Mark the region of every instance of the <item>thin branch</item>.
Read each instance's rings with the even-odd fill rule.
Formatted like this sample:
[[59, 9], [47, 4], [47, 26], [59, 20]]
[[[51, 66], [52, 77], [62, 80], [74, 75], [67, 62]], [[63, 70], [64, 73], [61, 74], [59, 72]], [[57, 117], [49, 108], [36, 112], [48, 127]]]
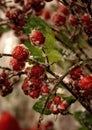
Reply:
[[0, 66], [0, 69], [9, 70], [10, 71], [14, 71], [10, 69], [11, 68], [5, 67]]
[[45, 56], [47, 64], [49, 65], [49, 61], [48, 56], [47, 56], [45, 51], [43, 47], [42, 50], [42, 51]]
[[13, 56], [11, 54], [1, 53], [0, 54], [0, 58], [2, 58], [4, 56], [11, 56], [9, 57]]

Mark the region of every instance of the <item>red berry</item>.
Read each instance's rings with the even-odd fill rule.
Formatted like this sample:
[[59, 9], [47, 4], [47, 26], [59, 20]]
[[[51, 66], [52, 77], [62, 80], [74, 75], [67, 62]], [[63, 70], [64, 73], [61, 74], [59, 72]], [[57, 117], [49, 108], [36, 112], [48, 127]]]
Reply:
[[45, 84], [41, 86], [41, 93], [44, 94], [48, 94], [50, 90], [48, 85], [46, 84]]
[[27, 48], [21, 45], [19, 45], [15, 47], [12, 52], [12, 57], [21, 62], [23, 62], [27, 60], [29, 56], [29, 52]]
[[54, 128], [54, 123], [51, 121], [47, 121], [45, 125], [45, 130], [54, 130], [54, 129], [53, 126]]
[[65, 16], [58, 13], [55, 13], [52, 18], [53, 23], [57, 25], [58, 26], [64, 25], [66, 21], [66, 17]]
[[84, 16], [82, 16], [81, 21], [86, 24], [87, 24], [87, 25], [91, 23], [91, 19], [89, 15], [88, 14], [84, 14]]
[[52, 104], [52, 101], [49, 101], [47, 104], [47, 108], [50, 109]]
[[28, 3], [32, 5], [30, 6], [37, 12], [41, 11], [44, 7], [45, 5], [45, 1], [41, 0], [29, 0]]
[[45, 41], [45, 38], [42, 32], [38, 30], [32, 30], [31, 34], [30, 35], [30, 40], [34, 46], [38, 46], [38, 47], [43, 45]]
[[43, 10], [42, 14], [41, 14], [43, 18], [47, 20], [50, 19], [51, 16], [50, 11], [46, 10]]
[[59, 112], [57, 108], [57, 105], [52, 104], [50, 108], [51, 113], [56, 114], [60, 113]]
[[5, 79], [4, 85], [7, 87], [11, 86], [10, 85], [10, 83], [8, 79]]
[[40, 91], [38, 90], [33, 90], [29, 93], [29, 97], [30, 96], [34, 99], [39, 97], [40, 93]]
[[0, 117], [0, 130], [21, 130], [19, 125], [17, 121], [9, 112], [5, 111], [4, 111]]
[[59, 12], [65, 14], [63, 15], [68, 15], [69, 14], [69, 10], [68, 9], [65, 5], [61, 4], [58, 9]]
[[25, 69], [25, 73], [30, 79], [31, 73], [31, 67], [26, 67]]
[[4, 84], [4, 82], [7, 77], [7, 72], [6, 74], [5, 70], [3, 70], [0, 75], [0, 84]]
[[32, 86], [36, 88], [40, 88], [42, 83], [41, 79], [37, 78], [31, 78], [30, 80], [32, 84]]
[[42, 66], [38, 64], [34, 65], [31, 69], [31, 75], [29, 76], [39, 78], [45, 74], [45, 68]]
[[45, 125], [46, 128], [51, 127], [55, 126], [53, 125], [55, 124], [51, 121], [47, 121]]
[[82, 68], [80, 67], [78, 67], [76, 68], [71, 71], [70, 71], [69, 75], [70, 73], [71, 78], [76, 79], [80, 78], [80, 77], [82, 74]]
[[68, 106], [67, 103], [61, 101], [58, 105], [58, 111], [61, 112], [67, 109]]
[[70, 24], [74, 26], [78, 25], [77, 19], [72, 15], [70, 15], [69, 20]]
[[53, 101], [54, 104], [59, 104], [61, 100], [61, 97], [57, 96], [54, 96]]
[[26, 96], [27, 94], [28, 96], [28, 91], [29, 93], [30, 87], [29, 78], [25, 78], [23, 84], [22, 85], [22, 89]]
[[92, 76], [88, 75], [86, 75], [82, 77], [79, 81], [79, 85], [81, 89], [87, 90], [92, 89]]
[[25, 66], [25, 63], [24, 62], [20, 62], [13, 58], [10, 60], [10, 64], [13, 70], [17, 71], [21, 71]]

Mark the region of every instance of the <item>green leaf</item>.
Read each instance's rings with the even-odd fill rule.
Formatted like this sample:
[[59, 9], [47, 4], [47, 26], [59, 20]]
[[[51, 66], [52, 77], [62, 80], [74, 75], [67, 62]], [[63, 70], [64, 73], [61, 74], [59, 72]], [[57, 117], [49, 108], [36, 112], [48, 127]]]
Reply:
[[60, 42], [67, 48], [72, 50], [76, 50], [75, 49], [74, 45], [71, 39], [69, 39], [69, 36], [67, 35], [69, 35], [66, 29], [61, 29], [59, 35], [57, 35], [58, 39], [59, 39], [64, 42]]
[[74, 112], [74, 116], [75, 118], [81, 125], [89, 130], [92, 130], [92, 117], [91, 113], [90, 113], [86, 111], [83, 112], [79, 111], [78, 112]]
[[61, 55], [57, 50], [53, 49], [46, 49], [46, 53], [50, 62], [57, 62], [62, 60], [62, 56]]
[[82, 35], [82, 32], [78, 33], [78, 35], [76, 37], [76, 41], [79, 47], [84, 47], [85, 49], [88, 45], [86, 41]]
[[[44, 96], [42, 97], [33, 105], [33, 109], [37, 112], [41, 113], [44, 105], [46, 101], [47, 97], [48, 96]], [[49, 111], [50, 110], [46, 108], [44, 112], [45, 115], [50, 115], [52, 113]]]
[[0, 32], [4, 33], [5, 32], [9, 31], [9, 28], [7, 27], [0, 26]]
[[69, 105], [70, 105], [76, 101], [75, 97], [73, 96], [69, 96], [64, 98], [68, 104]]
[[88, 128], [86, 127], [82, 127], [77, 130], [88, 130]]
[[42, 51], [38, 48], [37, 48], [32, 45], [31, 44], [29, 40], [26, 42], [25, 43], [25, 44], [29, 49], [31, 57], [32, 55], [34, 59], [41, 62], [45, 62], [45, 58], [42, 53]]
[[[28, 36], [28, 38], [30, 34], [33, 29], [37, 29], [39, 30], [44, 34], [45, 38], [45, 43], [44, 48], [47, 52], [48, 54], [48, 58], [51, 62], [55, 62], [59, 60], [60, 60], [60, 55], [58, 51], [54, 50], [55, 46], [56, 39], [55, 41], [54, 35], [52, 31], [48, 25], [44, 20], [39, 17], [35, 16], [30, 16], [29, 18], [28, 16], [28, 21], [27, 23], [24, 27], [23, 26], [24, 30]], [[45, 57], [43, 57], [43, 53], [42, 53], [41, 49], [37, 48], [36, 47], [32, 45], [30, 41], [28, 41], [24, 44], [29, 48], [30, 52], [30, 53], [36, 60], [44, 62], [45, 61]], [[50, 50], [51, 48], [52, 50]], [[50, 52], [52, 51], [52, 53]], [[56, 56], [55, 54], [56, 52]], [[53, 55], [54, 53], [54, 57]]]

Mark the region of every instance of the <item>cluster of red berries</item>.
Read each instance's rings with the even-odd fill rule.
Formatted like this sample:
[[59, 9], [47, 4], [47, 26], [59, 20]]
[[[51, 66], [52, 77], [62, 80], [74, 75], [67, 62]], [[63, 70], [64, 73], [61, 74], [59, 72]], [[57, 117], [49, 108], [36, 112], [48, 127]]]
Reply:
[[47, 108], [52, 112], [50, 113], [56, 114], [61, 113], [67, 109], [68, 108], [68, 104], [62, 99], [61, 98], [60, 96], [54, 96], [54, 97], [51, 102], [50, 100], [47, 105]]
[[41, 95], [48, 94], [50, 90], [48, 83], [46, 83], [47, 77], [46, 79], [45, 69], [42, 65], [38, 64], [34, 64], [32, 67], [28, 67], [25, 69], [26, 79], [25, 77], [24, 81], [22, 85], [22, 89], [25, 94], [31, 96], [33, 98], [37, 98]]
[[53, 14], [52, 19], [53, 23], [59, 26], [64, 25], [65, 25], [66, 22], [72, 24], [70, 25], [77, 26], [79, 24], [83, 24], [85, 28], [87, 26], [92, 26], [92, 20], [89, 14], [87, 14], [87, 13], [81, 16], [81, 18], [79, 17], [77, 17], [69, 12], [69, 8], [66, 6], [62, 4], [58, 7], [57, 12], [58, 13]]
[[10, 61], [11, 66], [14, 71], [20, 71], [25, 67], [25, 63], [29, 57], [29, 51], [26, 47], [22, 45], [19, 45], [15, 47], [12, 52], [12, 59]]
[[[24, 32], [23, 27], [26, 23], [27, 21], [27, 16], [28, 14], [32, 14], [32, 12], [37, 11], [37, 12], [41, 10], [43, 7], [44, 9], [45, 3], [43, 0], [27, 0], [26, 2], [23, 0], [15, 0], [12, 2], [15, 2], [15, 5], [11, 6], [12, 5], [8, 5], [7, 4], [8, 8], [6, 8], [6, 14], [5, 12], [6, 16], [7, 24], [10, 28], [14, 30], [15, 34], [18, 36], [22, 36]], [[16, 2], [19, 6], [16, 7]]]
[[[72, 85], [77, 93], [77, 94], [81, 93], [79, 94], [85, 94], [83, 95], [88, 94], [91, 96], [92, 94], [92, 76], [87, 74], [83, 74], [82, 68], [80, 67], [78, 67], [74, 69], [69, 73], [72, 79], [73, 79], [72, 84]], [[84, 91], [81, 91], [82, 90]]]
[[69, 14], [69, 10], [66, 6], [62, 4], [62, 5], [59, 6], [56, 13], [53, 14], [52, 19], [53, 23], [58, 26], [65, 25], [66, 20], [66, 16]]

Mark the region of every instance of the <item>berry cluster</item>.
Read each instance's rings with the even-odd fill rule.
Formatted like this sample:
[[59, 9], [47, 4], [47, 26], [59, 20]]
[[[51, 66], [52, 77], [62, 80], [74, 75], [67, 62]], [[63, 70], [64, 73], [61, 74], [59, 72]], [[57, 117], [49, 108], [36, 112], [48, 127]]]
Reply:
[[[27, 16], [31, 14], [31, 15], [34, 14], [36, 15], [40, 13], [44, 8], [46, 4], [46, 2], [49, 2], [53, 0], [26, 0], [28, 1], [22, 0], [14, 0], [13, 2], [16, 3], [12, 6], [10, 3], [10, 5], [7, 5], [7, 2], [4, 0], [2, 1], [0, 1], [1, 5], [3, 5], [8, 8], [4, 9], [6, 10], [5, 12], [6, 16], [7, 20], [6, 18], [8, 24], [7, 24], [10, 28], [14, 30], [15, 34], [18, 36], [22, 36], [23, 33], [24, 35], [23, 27], [27, 21]], [[11, 2], [13, 1], [8, 1], [11, 3], [13, 3]], [[18, 6], [15, 5], [17, 4]]]
[[87, 74], [84, 74], [82, 68], [80, 67], [78, 67], [74, 69], [69, 73], [72, 79], [71, 83], [75, 93], [79, 96], [80, 95], [84, 95], [85, 97], [85, 94], [89, 94], [91, 97], [92, 93], [92, 76]]
[[54, 96], [54, 97], [51, 102], [50, 100], [47, 105], [47, 108], [52, 112], [50, 113], [56, 114], [61, 113], [67, 109], [68, 108], [68, 104], [64, 101], [62, 100], [64, 99], [60, 99], [62, 98], [58, 96]]
[[[70, 25], [75, 26], [82, 25], [83, 27], [83, 29], [88, 28], [89, 28], [90, 32], [89, 30], [90, 36], [92, 34], [92, 30], [90, 28], [92, 25], [92, 20], [89, 14], [86, 13], [82, 14], [78, 13], [80, 14], [77, 14], [81, 16], [79, 18], [76, 14], [76, 17], [73, 13], [72, 15], [68, 7], [62, 4], [61, 3], [59, 7], [58, 5], [57, 12], [58, 13], [54, 13], [52, 17], [52, 20], [55, 25], [59, 26], [67, 24], [72, 24]], [[75, 4], [70, 6], [75, 6], [76, 7], [76, 5], [77, 7], [76, 2], [73, 3]], [[76, 9], [75, 7], [73, 10], [75, 13]], [[84, 31], [87, 33], [87, 30]]]
[[25, 67], [25, 63], [29, 57], [29, 51], [28, 50], [25, 46], [19, 45], [15, 47], [12, 52], [12, 58], [10, 62], [11, 66], [14, 71], [20, 71]]
[[48, 83], [46, 83], [47, 78], [46, 77], [45, 71], [46, 71], [44, 66], [43, 66], [39, 64], [35, 64], [31, 67], [27, 67], [25, 70], [26, 78], [25, 77], [24, 81], [22, 85], [22, 89], [25, 94], [31, 96], [33, 98], [37, 98], [41, 95], [46, 94], [48, 94], [50, 90]]

